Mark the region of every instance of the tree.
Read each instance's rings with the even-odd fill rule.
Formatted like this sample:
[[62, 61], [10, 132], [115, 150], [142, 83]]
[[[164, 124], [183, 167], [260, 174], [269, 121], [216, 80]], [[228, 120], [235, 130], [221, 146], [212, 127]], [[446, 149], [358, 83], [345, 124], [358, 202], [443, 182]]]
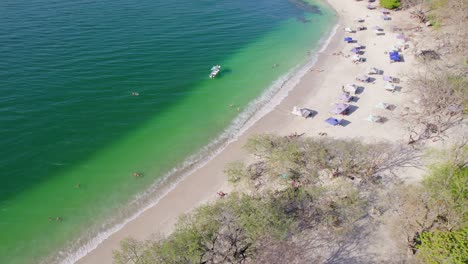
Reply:
[[437, 140], [443, 139], [446, 135], [447, 130], [459, 124], [464, 120], [466, 112], [468, 108], [468, 79], [463, 71], [453, 71], [445, 67], [438, 65], [428, 65], [422, 70], [411, 76], [409, 81], [413, 92], [417, 99], [417, 105], [412, 108], [407, 108], [407, 112], [403, 116], [404, 121], [408, 124], [409, 136], [409, 144], [428, 139]]
[[[434, 165], [430, 167], [430, 172], [423, 180], [422, 185], [418, 186], [413, 185], [403, 187], [396, 196], [400, 201], [394, 205], [400, 219], [399, 227], [407, 237], [407, 244], [412, 253], [418, 256], [420, 248], [424, 248], [427, 252], [422, 254], [426, 259], [439, 249], [435, 249], [440, 246], [440, 241], [454, 238], [453, 236], [459, 237], [457, 233], [452, 235], [449, 233], [464, 230], [468, 227], [468, 169], [465, 164], [466, 159], [459, 160], [460, 155], [466, 157], [467, 148], [463, 146], [454, 150], [458, 152], [455, 156], [445, 155], [446, 158], [451, 158], [443, 163]], [[449, 249], [444, 249], [440, 248], [441, 252]], [[445, 253], [440, 253], [442, 258]], [[431, 263], [440, 263], [438, 262], [428, 262]]]

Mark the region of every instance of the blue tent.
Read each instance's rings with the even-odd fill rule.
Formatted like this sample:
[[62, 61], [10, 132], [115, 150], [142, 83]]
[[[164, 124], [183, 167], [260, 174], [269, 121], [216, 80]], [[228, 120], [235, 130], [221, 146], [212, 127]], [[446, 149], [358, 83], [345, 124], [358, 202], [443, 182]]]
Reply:
[[340, 124], [340, 120], [339, 120], [335, 118], [329, 117], [331, 118], [329, 118], [324, 121], [331, 125], [335, 126], [339, 124]]
[[395, 51], [396, 52], [390, 52], [389, 54], [391, 62], [392, 61], [401, 61], [401, 59], [399, 53]]
[[344, 37], [344, 41], [348, 43], [352, 42], [354, 40], [350, 37], [346, 37], [345, 39]]

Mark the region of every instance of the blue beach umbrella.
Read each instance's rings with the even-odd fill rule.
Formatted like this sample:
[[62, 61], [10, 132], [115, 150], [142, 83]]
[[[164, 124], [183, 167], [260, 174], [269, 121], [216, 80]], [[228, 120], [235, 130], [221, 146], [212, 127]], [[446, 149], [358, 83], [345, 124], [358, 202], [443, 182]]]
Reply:
[[329, 117], [331, 118], [326, 119], [325, 122], [331, 125], [335, 126], [339, 124], [340, 124], [340, 120], [339, 120], [335, 118]]

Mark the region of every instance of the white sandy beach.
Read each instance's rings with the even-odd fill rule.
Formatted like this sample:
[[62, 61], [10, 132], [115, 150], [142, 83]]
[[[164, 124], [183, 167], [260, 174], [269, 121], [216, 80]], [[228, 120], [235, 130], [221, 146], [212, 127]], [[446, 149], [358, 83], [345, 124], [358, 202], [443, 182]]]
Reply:
[[[384, 21], [379, 10], [367, 10], [367, 1], [341, 0], [327, 0], [339, 15], [339, 27], [328, 47], [321, 53], [315, 66], [304, 76], [300, 82], [279, 105], [253, 125], [236, 141], [227, 146], [221, 153], [204, 166], [188, 176], [154, 206], [105, 240], [76, 263], [112, 263], [112, 250], [118, 248], [121, 240], [129, 236], [143, 241], [155, 234], [165, 235], [169, 233], [178, 217], [200, 204], [217, 198], [216, 192], [221, 190], [226, 191], [226, 178], [222, 171], [229, 162], [246, 159], [246, 154], [242, 147], [250, 136], [261, 133], [275, 133], [285, 135], [295, 132], [309, 136], [316, 136], [320, 133], [326, 133], [328, 137], [345, 138], [359, 137], [367, 141], [386, 140], [397, 142], [406, 140], [405, 131], [398, 118], [404, 101], [407, 97], [405, 89], [405, 77], [401, 74], [410, 68], [414, 60], [413, 56], [403, 50], [404, 62], [390, 63], [388, 54], [384, 53], [397, 43], [396, 33], [391, 31], [391, 26], [401, 22], [398, 13], [391, 13], [392, 20]], [[350, 114], [342, 117], [329, 113], [334, 103], [340, 102], [337, 98], [341, 93], [342, 86], [347, 84], [356, 84], [363, 87], [356, 100], [350, 103], [352, 106]], [[383, 75], [370, 75], [376, 80], [371, 83], [360, 83], [355, 80], [357, 76], [367, 74], [368, 67], [375, 67], [384, 71], [384, 75], [394, 76], [401, 79], [401, 90], [392, 93], [384, 89]], [[351, 61], [353, 44], [348, 44], [343, 41], [344, 36], [351, 37], [366, 47], [363, 56], [367, 61], [356, 65]], [[305, 107], [318, 112], [314, 117], [305, 119], [291, 114], [293, 106]], [[343, 126], [332, 126], [324, 122], [328, 117], [344, 118]], [[373, 123], [366, 120], [369, 114], [383, 116], [388, 120], [383, 123]], [[375, 108], [379, 101], [397, 106], [393, 111]], [[367, 30], [350, 33], [343, 32], [345, 27], [355, 28], [359, 24], [366, 26]], [[373, 26], [379, 26], [384, 29], [385, 35], [376, 36]], [[366, 21], [362, 23], [356, 22], [356, 18], [362, 18]], [[340, 52], [344, 55], [335, 55]]]

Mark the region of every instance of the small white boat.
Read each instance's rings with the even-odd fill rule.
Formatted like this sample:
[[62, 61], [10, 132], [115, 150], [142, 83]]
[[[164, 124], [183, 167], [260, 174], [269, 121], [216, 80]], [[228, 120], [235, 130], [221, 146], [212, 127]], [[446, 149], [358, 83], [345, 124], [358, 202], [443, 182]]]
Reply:
[[221, 67], [220, 65], [216, 65], [211, 68], [211, 72], [209, 76], [212, 80], [220, 71]]

